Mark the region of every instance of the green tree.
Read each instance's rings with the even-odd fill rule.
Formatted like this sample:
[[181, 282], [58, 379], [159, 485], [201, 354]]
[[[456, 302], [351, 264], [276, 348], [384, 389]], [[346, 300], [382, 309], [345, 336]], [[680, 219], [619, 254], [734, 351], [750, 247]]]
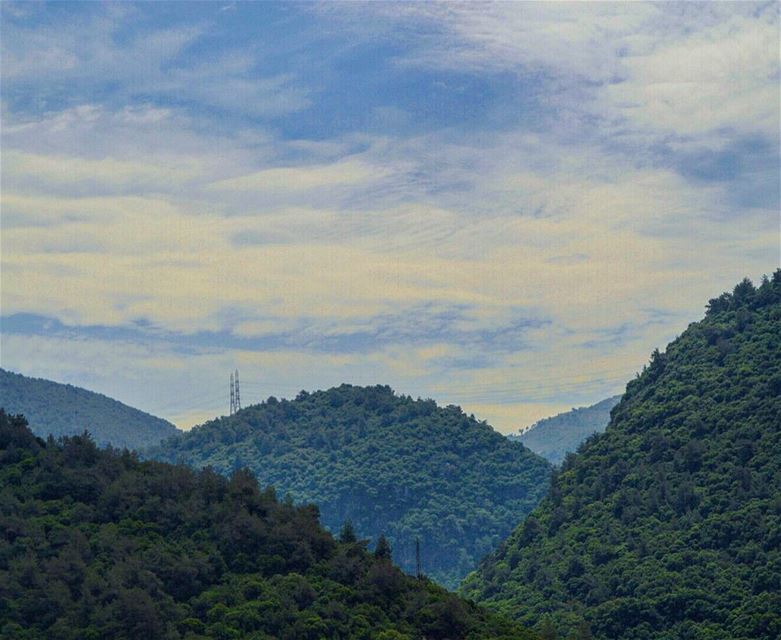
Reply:
[[356, 535], [351, 521], [347, 520], [343, 525], [340, 531], [339, 538], [340, 542], [347, 543], [353, 543], [357, 541], [357, 537]]
[[[513, 623], [466, 602], [431, 583], [403, 574], [381, 551], [377, 559], [360, 544], [342, 544], [319, 526], [317, 508], [278, 502], [273, 490], [261, 490], [254, 476], [240, 469], [229, 480], [209, 470], [198, 472], [179, 466], [143, 461], [128, 452], [98, 449], [87, 435], [44, 441], [32, 435], [22, 416], [9, 416], [0, 408], [0, 506], [3, 534], [0, 544], [0, 640], [31, 640], [93, 638], [139, 639], [274, 638], [313, 640], [338, 637], [342, 640], [436, 638], [529, 640], [533, 635]], [[440, 629], [448, 635], [427, 635], [429, 629]]]
[[593, 640], [593, 635], [592, 635], [590, 627], [586, 621], [582, 620], [578, 624], [576, 629], [569, 637], [573, 640]]
[[552, 620], [550, 616], [546, 614], [543, 618], [540, 624], [539, 633], [541, 640], [557, 640], [557, 632]]
[[348, 518], [358, 539], [376, 540], [382, 532], [392, 546], [394, 560], [411, 575], [416, 572], [415, 538], [425, 540], [425, 573], [438, 583], [454, 588], [538, 503], [547, 488], [551, 465], [518, 442], [513, 442], [455, 406], [438, 407], [435, 402], [396, 394], [388, 386], [342, 386], [297, 396], [294, 400], [272, 400], [244, 408], [239, 414], [210, 421], [146, 453], [160, 461], [185, 463], [197, 468], [210, 467], [228, 476], [238, 460], [255, 474], [261, 486], [274, 486], [280, 496], [290, 494], [294, 502], [318, 504], [321, 522], [330, 530], [338, 533]]
[[578, 636], [578, 620], [588, 620], [594, 637], [603, 640], [653, 640], [660, 638], [775, 640], [781, 636], [781, 586], [781, 560], [781, 456], [772, 454], [781, 450], [781, 273], [780, 269], [755, 289], [748, 280], [710, 302], [704, 319], [691, 325], [662, 352], [655, 351], [648, 367], [628, 384], [605, 432], [592, 438], [554, 474], [548, 495], [526, 521], [540, 526], [520, 525], [508, 540], [465, 581], [461, 593], [538, 625], [547, 611], [561, 633]]
[[374, 552], [374, 557], [378, 559], [390, 561], [392, 558], [392, 552], [391, 547], [388, 541], [385, 536], [381, 534], [377, 542]]

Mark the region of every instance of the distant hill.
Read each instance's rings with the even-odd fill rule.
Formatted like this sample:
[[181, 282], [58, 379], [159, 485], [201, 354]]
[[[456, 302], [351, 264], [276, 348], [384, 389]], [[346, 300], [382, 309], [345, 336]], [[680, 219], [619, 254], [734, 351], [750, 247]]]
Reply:
[[173, 424], [100, 394], [67, 384], [63, 384], [44, 379], [27, 377], [0, 368], [0, 407], [10, 414], [25, 414], [35, 435], [44, 437], [80, 434], [86, 429], [100, 446], [110, 444], [118, 448], [143, 449], [179, 432]]
[[563, 635], [579, 627], [584, 638], [589, 626], [596, 640], [662, 639], [777, 640], [781, 635], [781, 269], [757, 289], [746, 279], [731, 292], [710, 301], [705, 319], [691, 325], [661, 353], [656, 350], [643, 373], [629, 383], [605, 433], [591, 437], [555, 476], [548, 496], [499, 549], [461, 587], [462, 594], [501, 610], [528, 624], [542, 623], [549, 613]]
[[35, 438], [21, 417], [10, 417], [0, 409], [0, 484], [2, 488], [0, 586], [0, 638], [11, 640], [85, 639], [154, 640], [278, 639], [283, 640], [411, 640], [461, 638], [465, 640], [531, 640], [537, 636], [447, 592], [431, 582], [406, 576], [392, 564], [386, 544], [373, 555], [346, 530], [339, 542], [319, 526], [316, 506], [296, 507], [276, 501], [273, 490], [261, 491], [252, 475], [243, 470], [226, 479], [210, 471], [195, 472], [187, 468], [141, 461], [133, 454], [98, 449], [92, 441], [79, 435], [54, 444]]
[[576, 451], [579, 445], [591, 435], [604, 431], [610, 419], [610, 411], [618, 402], [621, 396], [613, 396], [588, 407], [574, 408], [569, 411], [539, 421], [519, 434], [509, 434], [508, 438], [519, 441], [534, 452], [544, 457], [554, 465], [561, 465], [567, 453]]
[[169, 440], [150, 454], [158, 459], [201, 467], [209, 466], [225, 474], [245, 466], [252, 470], [262, 485], [273, 485], [280, 495], [289, 494], [295, 501], [317, 503], [323, 524], [335, 532], [350, 519], [359, 535], [374, 540], [385, 533], [395, 551], [394, 557], [407, 572], [415, 571], [415, 540], [420, 537], [423, 571], [442, 584], [454, 585], [478, 564], [540, 500], [547, 486], [550, 470], [548, 463], [521, 445], [512, 442], [454, 406], [438, 407], [433, 400], [419, 400], [397, 395], [387, 386], [359, 387], [344, 385], [325, 391], [300, 394], [294, 401], [271, 399], [243, 410], [235, 415], [214, 420]]

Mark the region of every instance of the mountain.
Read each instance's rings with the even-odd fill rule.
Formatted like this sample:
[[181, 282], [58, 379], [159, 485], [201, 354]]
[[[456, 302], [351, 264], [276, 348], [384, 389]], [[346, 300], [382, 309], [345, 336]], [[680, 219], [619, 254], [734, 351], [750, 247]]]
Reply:
[[515, 524], [539, 502], [547, 487], [550, 471], [548, 463], [518, 443], [512, 442], [454, 406], [438, 407], [434, 401], [398, 396], [387, 386], [363, 387], [345, 385], [325, 391], [301, 393], [293, 401], [271, 399], [230, 416], [211, 421], [164, 443], [149, 455], [161, 460], [211, 468], [224, 473], [246, 466], [256, 475], [262, 486], [273, 485], [280, 495], [289, 494], [295, 501], [317, 503], [323, 523], [334, 532], [350, 519], [359, 535], [375, 540], [383, 533], [391, 542], [399, 565], [410, 573], [416, 569], [416, 539], [420, 539], [423, 571], [443, 585], [455, 585], [510, 533]]
[[25, 414], [35, 434], [43, 437], [81, 434], [86, 429], [100, 446], [111, 445], [118, 448], [143, 449], [177, 433], [178, 429], [171, 423], [136, 409], [103, 395], [82, 388], [38, 378], [31, 378], [0, 368], [0, 406], [10, 414]]
[[241, 470], [228, 479], [211, 472], [139, 460], [134, 453], [98, 449], [89, 437], [78, 436], [46, 442], [34, 436], [23, 418], [0, 412], [0, 638], [11, 640], [78, 640], [86, 638], [121, 640], [180, 640], [233, 639], [264, 640], [375, 639], [379, 640], [468, 639], [532, 640], [536, 635], [462, 600], [427, 580], [408, 577], [392, 565], [386, 544], [373, 555], [346, 530], [340, 542], [318, 526], [316, 506], [297, 507], [277, 501], [272, 490], [261, 491], [253, 475]]
[[613, 396], [588, 407], [574, 408], [569, 411], [539, 421], [527, 429], [517, 434], [509, 434], [508, 438], [519, 441], [534, 452], [545, 458], [553, 465], [561, 465], [567, 453], [575, 452], [580, 444], [593, 434], [604, 431], [610, 419], [610, 410], [620, 401], [620, 396]]
[[528, 624], [540, 624], [547, 615], [565, 633], [586, 622], [595, 638], [615, 640], [642, 639], [777, 640], [781, 635], [781, 269], [757, 289], [747, 280], [709, 303], [705, 319], [692, 325], [662, 353], [655, 351], [647, 368], [629, 384], [604, 433], [593, 437], [555, 475], [546, 499], [462, 585], [462, 594], [510, 614]]

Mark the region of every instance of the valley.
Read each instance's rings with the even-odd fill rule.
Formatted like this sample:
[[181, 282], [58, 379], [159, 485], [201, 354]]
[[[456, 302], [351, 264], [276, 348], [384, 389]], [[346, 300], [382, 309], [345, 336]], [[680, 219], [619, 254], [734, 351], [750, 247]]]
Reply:
[[[593, 434], [558, 468], [455, 407], [395, 394], [388, 386], [343, 386], [280, 400], [273, 398], [142, 448], [142, 453], [101, 450], [93, 435], [63, 435], [59, 440], [35, 438], [23, 417], [1, 413], [0, 446], [3, 511], [3, 637], [70, 637], [63, 629], [192, 638], [253, 630], [284, 638], [355, 637], [359, 627], [379, 638], [532, 638], [534, 628], [543, 636], [608, 640], [644, 638], [774, 638], [781, 629], [781, 555], [781, 457], [781, 270], [755, 288], [748, 280], [709, 302], [706, 318], [689, 326], [664, 352], [657, 351], [612, 410], [607, 430]], [[23, 387], [26, 378], [4, 371], [3, 404], [39, 407], [50, 388], [65, 394], [70, 404], [51, 404], [34, 431], [46, 435], [57, 429], [44, 420], [96, 394], [39, 380]], [[542, 420], [533, 430], [551, 428], [554, 436], [583, 439], [589, 409]], [[83, 422], [72, 424], [71, 434], [89, 433], [95, 417], [85, 401]], [[99, 407], [121, 407], [136, 419], [136, 411], [101, 396]], [[597, 405], [598, 416], [616, 402], [612, 398]], [[456, 589], [464, 601], [435, 585]], [[264, 607], [285, 609], [270, 618]]]

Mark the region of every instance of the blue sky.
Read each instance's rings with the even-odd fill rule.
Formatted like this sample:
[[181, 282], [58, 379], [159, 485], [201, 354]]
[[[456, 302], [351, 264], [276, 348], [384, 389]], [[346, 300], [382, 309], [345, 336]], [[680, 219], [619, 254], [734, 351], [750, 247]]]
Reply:
[[244, 403], [349, 382], [390, 384], [403, 393], [459, 404], [506, 433], [555, 412], [618, 393], [649, 356], [702, 314], [704, 303], [745, 276], [756, 279], [779, 265], [779, 20], [777, 3], [622, 3], [198, 3], [2, 3], [2, 367], [89, 387], [187, 426], [226, 411], [228, 373], [240, 368]]

